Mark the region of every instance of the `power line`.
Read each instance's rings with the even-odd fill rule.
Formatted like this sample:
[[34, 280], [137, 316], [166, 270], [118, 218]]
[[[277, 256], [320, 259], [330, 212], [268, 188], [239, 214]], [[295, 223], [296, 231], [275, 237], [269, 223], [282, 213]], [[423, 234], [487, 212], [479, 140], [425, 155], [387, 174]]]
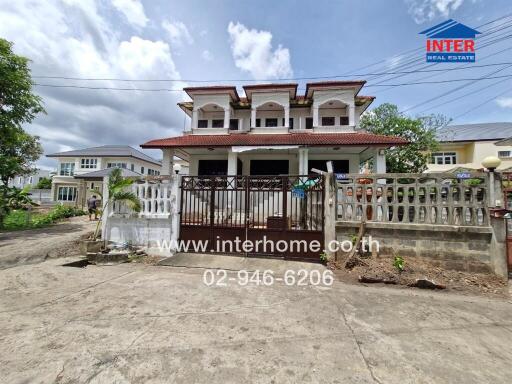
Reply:
[[496, 76], [490, 76], [502, 71], [512, 66], [511, 64], [505, 67], [492, 72], [487, 74], [486, 75], [476, 79], [467, 79], [469, 82], [460, 86], [443, 93], [427, 100], [419, 103], [400, 112], [406, 112], [424, 105], [453, 93], [459, 90], [469, 86], [479, 81], [488, 79], [499, 78], [503, 78], [512, 77], [512, 75]]
[[[88, 86], [66, 85], [46, 84], [36, 83], [32, 85], [44, 87], [65, 88], [92, 89], [90, 90], [107, 90], [130, 91], [135, 91], [158, 92], [162, 91], [175, 92], [185, 92], [181, 89], [176, 89], [160, 88], [156, 89], [134, 88], [106, 87], [92, 87]], [[453, 79], [449, 80], [427, 81], [412, 82], [406, 83], [392, 84], [388, 84], [370, 85], [366, 87], [385, 87], [394, 86], [392, 87], [403, 86], [415, 85], [424, 84], [436, 84], [457, 82], [464, 81], [476, 81], [492, 79], [497, 79], [508, 78], [512, 77], [512, 74], [508, 75], [473, 78]], [[298, 88], [298, 90], [305, 90], [305, 88]], [[508, 65], [512, 67], [512, 64]], [[497, 73], [497, 71], [492, 73]]]
[[105, 90], [128, 91], [132, 91], [155, 92], [164, 92], [162, 91], [171, 92], [183, 92], [183, 89], [168, 89], [164, 88], [156, 89], [152, 89], [130, 88], [108, 87], [93, 87], [87, 86], [67, 85], [45, 84], [37, 83], [33, 83], [33, 85], [42, 87], [61, 88], [75, 88], [82, 89], [101, 90]]
[[[512, 62], [503, 62], [501, 63], [494, 63], [482, 65], [476, 65], [461, 67], [442, 69], [421, 70], [409, 71], [396, 71], [376, 73], [372, 73], [348, 75], [342, 75], [315, 77], [306, 77], [283, 79], [280, 80], [309, 80], [330, 78], [353, 77], [366, 77], [376, 75], [401, 74], [427, 73], [434, 72], [447, 72], [461, 70], [503, 65], [508, 64], [512, 64]], [[75, 77], [53, 76], [32, 76], [33, 78], [48, 79], [55, 79], [85, 81], [109, 81], [132, 82], [211, 82], [208, 80], [195, 80], [185, 79], [181, 80], [175, 79], [135, 79], [113, 78], [87, 78]], [[231, 81], [229, 80], [218, 80], [221, 81]], [[230, 80], [233, 81], [243, 81], [241, 80]]]
[[500, 84], [504, 84], [502, 80], [498, 80], [498, 81], [481, 88], [477, 90], [474, 90], [470, 92], [468, 92], [460, 96], [453, 100], [451, 100], [434, 105], [429, 108], [425, 109], [417, 113], [420, 114], [420, 115], [428, 111], [441, 106], [456, 102], [466, 97], [475, 95], [476, 94]]
[[466, 115], [474, 111], [484, 105], [485, 105], [499, 97], [507, 93], [508, 93], [512, 92], [510, 89], [511, 88], [509, 88], [505, 90], [505, 91], [493, 96], [493, 97], [488, 99], [481, 103], [464, 112], [452, 119], [452, 121], [454, 121], [461, 117]]

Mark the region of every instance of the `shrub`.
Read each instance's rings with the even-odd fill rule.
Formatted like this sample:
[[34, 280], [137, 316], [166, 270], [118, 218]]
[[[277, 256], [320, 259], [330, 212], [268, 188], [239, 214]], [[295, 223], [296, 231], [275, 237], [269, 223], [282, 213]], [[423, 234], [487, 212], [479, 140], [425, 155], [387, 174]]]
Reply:
[[4, 228], [10, 230], [19, 229], [38, 228], [50, 225], [62, 219], [77, 216], [81, 216], [86, 214], [86, 212], [79, 208], [61, 205], [58, 205], [46, 214], [34, 213], [30, 215], [30, 221], [28, 221], [28, 216], [30, 213], [25, 210], [12, 210], [6, 218], [4, 222]]

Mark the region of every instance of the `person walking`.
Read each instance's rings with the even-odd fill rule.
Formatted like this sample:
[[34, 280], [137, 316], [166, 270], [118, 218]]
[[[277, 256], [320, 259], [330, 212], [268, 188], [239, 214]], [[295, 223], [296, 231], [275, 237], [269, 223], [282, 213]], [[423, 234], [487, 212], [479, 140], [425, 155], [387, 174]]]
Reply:
[[96, 195], [93, 195], [92, 197], [87, 200], [88, 211], [89, 215], [89, 221], [93, 220], [92, 219], [92, 214], [94, 214], [94, 220], [97, 220], [98, 210], [97, 208], [98, 202]]

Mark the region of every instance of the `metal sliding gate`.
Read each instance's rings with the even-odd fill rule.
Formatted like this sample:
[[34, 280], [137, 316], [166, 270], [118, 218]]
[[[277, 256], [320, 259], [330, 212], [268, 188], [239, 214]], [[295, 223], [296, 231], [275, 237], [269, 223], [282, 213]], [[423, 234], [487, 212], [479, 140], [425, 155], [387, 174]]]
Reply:
[[[283, 257], [288, 259], [309, 260], [317, 260], [323, 249], [324, 201], [324, 184], [323, 175], [307, 176], [182, 176], [181, 193], [180, 226], [180, 240], [191, 243], [193, 241], [208, 245], [205, 251], [223, 253], [241, 253], [245, 255]], [[200, 251], [189, 246], [187, 251]]]

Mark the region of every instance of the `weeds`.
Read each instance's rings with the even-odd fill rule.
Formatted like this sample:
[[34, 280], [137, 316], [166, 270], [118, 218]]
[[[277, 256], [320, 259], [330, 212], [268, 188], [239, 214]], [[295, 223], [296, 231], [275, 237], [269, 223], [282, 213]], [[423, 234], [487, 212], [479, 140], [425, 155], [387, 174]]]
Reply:
[[397, 269], [398, 273], [402, 273], [404, 270], [405, 263], [404, 259], [400, 256], [395, 256], [393, 262], [393, 266]]

